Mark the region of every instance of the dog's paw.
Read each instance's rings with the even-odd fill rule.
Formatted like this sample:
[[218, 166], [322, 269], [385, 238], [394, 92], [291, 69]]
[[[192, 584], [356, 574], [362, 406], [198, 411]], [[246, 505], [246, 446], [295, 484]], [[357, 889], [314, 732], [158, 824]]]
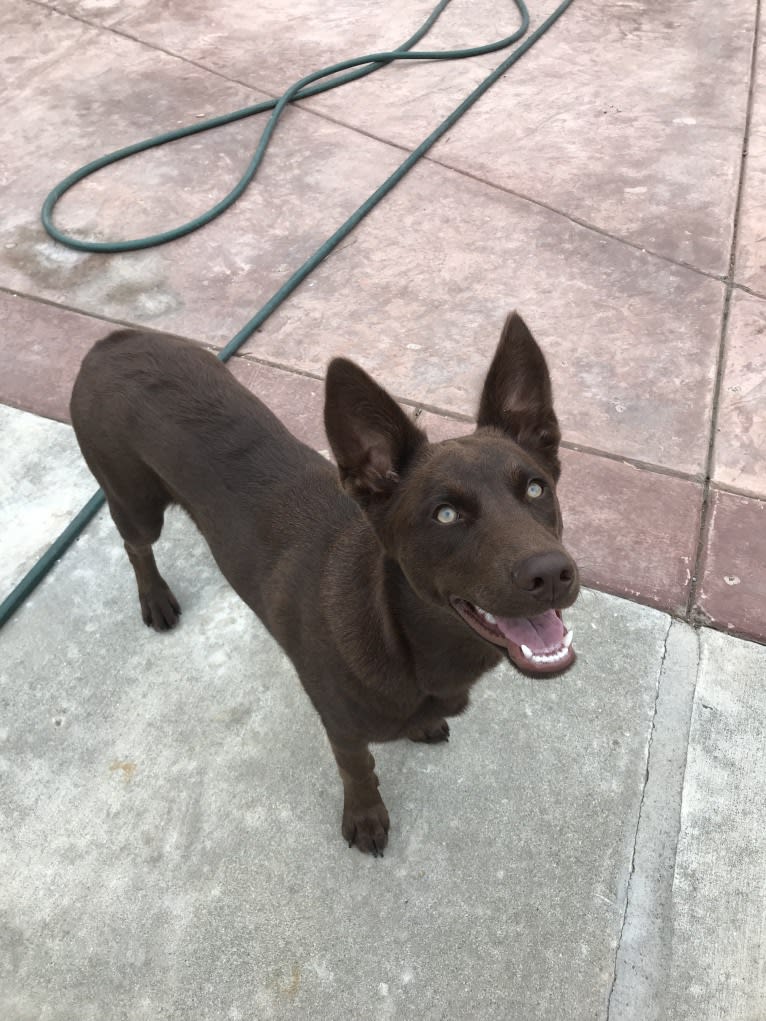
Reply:
[[349, 847], [356, 845], [363, 853], [372, 853], [374, 857], [382, 856], [388, 840], [389, 822], [389, 816], [383, 801], [379, 802], [363, 809], [345, 808], [343, 814], [342, 833]]
[[171, 590], [166, 586], [162, 586], [140, 595], [141, 614], [144, 623], [158, 631], [163, 631], [171, 629], [175, 626], [181, 613], [180, 607]]
[[444, 718], [434, 723], [421, 727], [416, 727], [407, 733], [407, 737], [411, 740], [416, 742], [433, 743], [445, 742], [449, 740], [450, 730], [448, 723]]

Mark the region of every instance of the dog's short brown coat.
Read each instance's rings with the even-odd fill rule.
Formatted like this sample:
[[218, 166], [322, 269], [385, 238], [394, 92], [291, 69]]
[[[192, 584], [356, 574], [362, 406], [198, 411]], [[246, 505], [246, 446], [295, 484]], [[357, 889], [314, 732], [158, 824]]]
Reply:
[[[135, 572], [143, 620], [159, 630], [175, 626], [180, 608], [157, 568], [151, 548], [160, 535], [167, 505], [180, 503], [203, 533], [223, 574], [287, 652], [326, 728], [344, 785], [343, 836], [364, 851], [381, 852], [390, 826], [367, 744], [404, 737], [424, 741], [444, 740], [449, 732], [445, 719], [465, 710], [471, 685], [503, 655], [466, 624], [449, 601], [455, 596], [509, 617], [532, 616], [573, 603], [578, 587], [576, 568], [561, 545], [561, 518], [556, 496], [559, 432], [545, 359], [522, 320], [515, 314], [508, 319], [484, 385], [475, 433], [432, 445], [396, 402], [353, 362], [336, 358], [327, 373], [325, 423], [340, 475], [323, 457], [294, 438], [275, 416], [207, 351], [174, 337], [119, 330], [97, 343], [84, 359], [71, 399], [72, 421], [85, 459], [101, 486]], [[567, 567], [541, 587], [519, 582], [518, 564], [550, 555]], [[530, 479], [540, 480], [544, 496], [531, 501], [526, 495]]]

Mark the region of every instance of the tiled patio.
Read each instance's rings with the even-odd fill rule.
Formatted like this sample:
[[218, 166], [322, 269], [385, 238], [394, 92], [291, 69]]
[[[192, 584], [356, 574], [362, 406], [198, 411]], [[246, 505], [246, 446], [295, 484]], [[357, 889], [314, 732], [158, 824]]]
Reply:
[[[746, 636], [765, 640], [766, 502], [766, 225], [761, 183], [766, 175], [766, 72], [760, 60], [750, 93], [756, 5], [750, 0], [725, 0], [710, 18], [691, 0], [661, 11], [649, 4], [576, 0], [561, 22], [486, 96], [243, 348], [231, 367], [307, 439], [321, 447], [321, 378], [329, 356], [345, 352], [379, 375], [403, 401], [421, 409], [437, 437], [464, 429], [506, 309], [519, 307], [548, 351], [567, 448], [563, 496], [568, 535], [589, 584]], [[114, 322], [173, 331], [218, 349], [498, 60], [495, 54], [461, 62], [398, 65], [288, 111], [257, 181], [231, 212], [201, 232], [160, 249], [123, 256], [79, 255], [48, 240], [39, 223], [39, 207], [51, 185], [86, 160], [150, 134], [279, 94], [295, 77], [339, 58], [397, 45], [427, 16], [431, 1], [324, 5], [304, 0], [289, 5], [233, 0], [224, 5], [74, 0], [6, 0], [0, 18], [8, 59], [6, 121], [15, 126], [1, 154], [4, 196], [0, 235], [0, 304], [3, 318], [0, 402], [65, 421], [69, 392], [81, 355]], [[91, 179], [61, 202], [57, 222], [93, 238], [138, 236], [182, 221], [224, 193], [246, 161], [260, 126], [248, 121], [143, 156]], [[513, 6], [477, 0], [452, 5], [428, 40], [435, 47], [476, 43], [507, 34], [515, 24]], [[532, 11], [536, 24], [555, 6], [545, 0]]]

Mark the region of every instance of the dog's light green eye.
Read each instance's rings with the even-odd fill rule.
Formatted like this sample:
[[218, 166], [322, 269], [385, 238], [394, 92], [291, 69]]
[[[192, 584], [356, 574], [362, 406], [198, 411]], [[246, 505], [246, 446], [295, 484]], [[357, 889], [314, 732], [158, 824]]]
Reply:
[[457, 521], [459, 517], [458, 512], [451, 505], [441, 505], [436, 509], [434, 516], [439, 523], [447, 525], [451, 524]]
[[541, 483], [533, 479], [527, 486], [526, 495], [531, 499], [536, 499], [543, 495], [543, 487]]

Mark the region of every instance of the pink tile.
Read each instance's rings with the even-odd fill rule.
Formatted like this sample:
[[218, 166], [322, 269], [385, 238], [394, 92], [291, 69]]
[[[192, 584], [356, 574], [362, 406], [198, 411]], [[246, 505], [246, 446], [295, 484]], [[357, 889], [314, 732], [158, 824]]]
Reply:
[[507, 310], [520, 308], [548, 355], [562, 422], [569, 441], [693, 474], [702, 472], [706, 461], [723, 292], [723, 285], [586, 231], [557, 216], [430, 165], [418, 167], [357, 230], [351, 243], [324, 263], [246, 348], [256, 355], [319, 375], [332, 354], [354, 356], [400, 397], [447, 412], [471, 416]]
[[766, 641], [766, 502], [712, 490], [710, 516], [697, 605], [693, 608], [699, 620], [759, 641]]
[[757, 496], [766, 497], [766, 301], [735, 291], [732, 299], [719, 408], [718, 424], [715, 442], [713, 478], [720, 484], [747, 491]]
[[[19, 296], [0, 292], [0, 316], [4, 327], [0, 334], [0, 355], [4, 368], [0, 376], [0, 403], [23, 409], [45, 417], [68, 422], [71, 390], [82, 359], [95, 342], [120, 325], [69, 311]], [[261, 398], [301, 440], [319, 449], [327, 448], [323, 423], [323, 382], [236, 356], [228, 365], [237, 379]]]
[[69, 421], [68, 405], [72, 386], [82, 358], [94, 343], [117, 325], [0, 291], [0, 318], [4, 326], [0, 331], [0, 357], [3, 367], [0, 377], [0, 403], [5, 404], [61, 421]]
[[766, 10], [762, 9], [759, 41], [753, 97], [753, 104], [740, 214], [735, 271], [735, 280], [762, 294], [766, 294]]
[[[68, 173], [89, 159], [167, 128], [259, 101], [264, 96], [145, 46], [19, 0], [9, 0], [0, 13], [0, 27], [20, 40], [15, 65], [18, 85], [5, 106], [7, 118], [23, 127], [9, 136], [1, 158], [4, 162], [3, 216], [0, 220], [0, 286], [116, 319], [124, 319], [222, 345], [388, 174], [400, 161], [400, 152], [300, 111], [291, 111], [277, 134], [279, 149], [267, 158], [257, 182], [229, 214], [198, 233], [159, 249], [111, 256], [81, 254], [51, 242], [39, 223], [39, 210], [49, 189]], [[103, 171], [63, 198], [55, 220], [78, 234], [99, 239], [139, 236], [183, 222], [210, 205], [233, 185], [249, 158], [261, 128], [251, 122], [241, 122]], [[77, 74], [72, 74], [72, 55], [77, 53]]]
[[325, 435], [323, 422], [324, 388], [323, 380], [318, 380], [235, 356], [228, 363], [229, 368], [237, 379], [263, 401], [281, 420], [298, 439], [316, 449], [326, 451], [329, 445]]
[[564, 450], [562, 454], [563, 469], [560, 494], [565, 523], [565, 537], [580, 565], [586, 583], [608, 592], [652, 605], [682, 617], [686, 611], [699, 534], [702, 491], [700, 483], [637, 468], [629, 464], [577, 451]]

